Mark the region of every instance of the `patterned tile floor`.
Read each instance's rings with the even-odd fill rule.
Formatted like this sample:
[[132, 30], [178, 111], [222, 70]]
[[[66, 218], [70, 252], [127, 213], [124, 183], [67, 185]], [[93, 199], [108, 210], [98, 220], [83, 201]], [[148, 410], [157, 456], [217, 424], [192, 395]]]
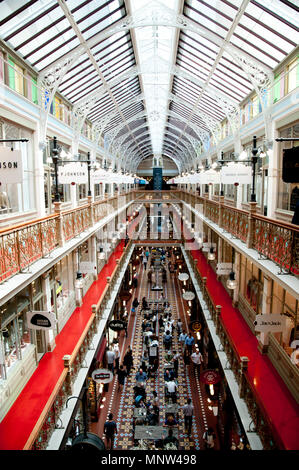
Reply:
[[[118, 391], [118, 385], [116, 377], [110, 385], [105, 407], [102, 411], [99, 422], [93, 425], [92, 431], [98, 433], [104, 440], [103, 431], [104, 422], [108, 414], [112, 412], [117, 423], [118, 431], [115, 440], [114, 449], [129, 450], [133, 445], [133, 419], [134, 397], [135, 375], [141, 359], [143, 350], [142, 327], [143, 314], [140, 313], [141, 306], [139, 306], [138, 313], [129, 317], [128, 338], [121, 338], [120, 345], [122, 359], [129, 343], [132, 347], [134, 359], [134, 369], [126, 380], [122, 392]], [[179, 426], [179, 449], [186, 450], [198, 450], [203, 449], [202, 435], [210, 424], [215, 430], [216, 424], [213, 414], [208, 410], [205, 389], [199, 381], [198, 377], [194, 375], [192, 365], [187, 371], [182, 356], [179, 361], [177, 402], [179, 406], [178, 418]], [[157, 331], [159, 339], [159, 368], [154, 378], [148, 380], [146, 388], [147, 398], [154, 389], [158, 395], [160, 411], [160, 425], [164, 423], [165, 417], [164, 374], [165, 351], [163, 344], [163, 331], [159, 331], [157, 321]], [[182, 294], [181, 287], [175, 276], [167, 272], [167, 282], [164, 289], [164, 295], [172, 305], [172, 316], [175, 320], [175, 326], [180, 315], [184, 327], [188, 332], [188, 314], [182, 300]], [[151, 291], [147, 282], [147, 272], [140, 264], [138, 268], [139, 280], [138, 289], [133, 293], [132, 300], [137, 295], [140, 303], [143, 297], [150, 299], [159, 299], [160, 292]], [[191, 398], [194, 408], [192, 431], [190, 438], [184, 431], [184, 421], [182, 409], [188, 398]], [[182, 352], [181, 347], [178, 343], [178, 336], [174, 328], [172, 350]]]

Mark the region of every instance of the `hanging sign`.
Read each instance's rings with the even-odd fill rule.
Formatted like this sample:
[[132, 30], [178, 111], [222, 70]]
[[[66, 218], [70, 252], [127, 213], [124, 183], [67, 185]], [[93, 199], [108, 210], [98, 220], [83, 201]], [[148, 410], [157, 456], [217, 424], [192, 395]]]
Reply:
[[194, 332], [199, 332], [201, 330], [202, 326], [200, 322], [196, 320], [194, 321], [189, 324], [189, 328]]
[[232, 263], [218, 263], [216, 269], [216, 274], [220, 276], [230, 274], [230, 273], [232, 270]]
[[241, 163], [228, 163], [228, 165], [221, 168], [221, 182], [224, 184], [232, 184], [236, 183], [243, 184], [251, 184], [252, 178], [252, 166], [247, 166]]
[[23, 175], [22, 154], [20, 150], [12, 150], [7, 147], [0, 147], [0, 182], [2, 185], [6, 184], [10, 184], [21, 183], [23, 180]]
[[202, 251], [205, 252], [209, 252], [211, 247], [214, 248], [216, 248], [216, 244], [214, 243], [203, 243], [202, 246]]
[[255, 327], [255, 331], [264, 332], [282, 332], [285, 326], [285, 316], [280, 314], [259, 314], [261, 315], [256, 315], [256, 317], [254, 323]]
[[201, 173], [200, 179], [200, 183], [203, 184], [220, 184], [220, 173], [212, 169], [211, 169]]
[[92, 262], [87, 261], [85, 262], [80, 262], [80, 271], [85, 274], [90, 273], [92, 274], [95, 273], [96, 269], [96, 265]]
[[186, 273], [180, 273], [178, 277], [179, 280], [183, 281], [187, 281], [189, 279], [189, 275]]
[[194, 300], [195, 296], [194, 292], [190, 291], [185, 291], [187, 292], [183, 293], [183, 296], [184, 300], [189, 301], [190, 301]]
[[124, 322], [121, 320], [111, 320], [109, 323], [109, 328], [114, 331], [120, 331], [124, 329], [125, 329], [125, 322]]
[[221, 376], [217, 371], [213, 370], [207, 370], [200, 374], [200, 381], [201, 381], [206, 384], [211, 385], [215, 384], [221, 381]]
[[69, 184], [73, 183], [80, 184], [86, 184], [88, 180], [88, 173], [86, 164], [81, 164], [76, 162], [74, 163], [70, 163], [63, 166], [59, 166], [58, 171], [58, 179], [59, 183], [64, 184]]
[[106, 369], [97, 369], [92, 372], [92, 378], [96, 383], [101, 384], [105, 384], [111, 382], [113, 379], [113, 374], [110, 370]]
[[55, 326], [56, 322], [56, 318], [54, 313], [46, 311], [31, 311], [27, 312], [27, 324], [28, 328], [36, 330], [46, 330], [53, 329]]

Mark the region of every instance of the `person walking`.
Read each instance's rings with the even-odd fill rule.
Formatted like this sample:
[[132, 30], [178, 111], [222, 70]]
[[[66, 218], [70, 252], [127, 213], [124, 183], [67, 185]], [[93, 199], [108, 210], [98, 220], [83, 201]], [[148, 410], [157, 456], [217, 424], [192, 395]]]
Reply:
[[[107, 420], [104, 424], [104, 433], [106, 438], [107, 444], [106, 449], [109, 450], [113, 450], [114, 440], [114, 435], [117, 434], [117, 428], [116, 423], [113, 419], [113, 415], [111, 412], [108, 417], [108, 422]], [[109, 446], [110, 443], [110, 449], [108, 448]]]
[[186, 345], [185, 346], [185, 341], [187, 337], [187, 333], [183, 330], [179, 337], [179, 342], [181, 343], [182, 347], [182, 349], [183, 353], [184, 353]]
[[136, 312], [139, 305], [139, 302], [136, 296], [135, 299], [133, 301], [132, 306], [132, 310], [131, 308], [132, 313], [135, 313]]
[[178, 378], [178, 374], [179, 360], [180, 354], [179, 352], [173, 351], [174, 357], [173, 355], [174, 371], [175, 378]]
[[123, 364], [125, 365], [127, 373], [127, 377], [130, 373], [131, 369], [133, 365], [133, 357], [132, 350], [130, 346], [128, 346], [128, 348], [124, 357]]
[[188, 349], [186, 347], [184, 351], [184, 355], [183, 357], [185, 366], [187, 369], [190, 364], [190, 354]]
[[125, 370], [123, 365], [120, 365], [119, 369], [117, 370], [118, 382], [118, 391], [120, 390], [122, 391], [127, 373]]
[[203, 357], [200, 351], [196, 348], [195, 353], [194, 351], [191, 355], [191, 359], [193, 363], [194, 376], [196, 372], [197, 370], [198, 379], [200, 376], [200, 366], [203, 361]]
[[192, 419], [194, 411], [194, 408], [191, 402], [191, 400], [192, 399], [188, 398], [187, 402], [183, 407], [183, 411], [185, 427], [185, 431], [190, 437], [192, 425]]
[[114, 373], [114, 366], [115, 354], [111, 347], [109, 347], [106, 353], [107, 365], [108, 369], [112, 371], [113, 375]]
[[192, 353], [192, 349], [195, 341], [193, 336], [189, 333], [185, 340], [185, 344], [191, 356]]
[[206, 451], [207, 450], [211, 450], [214, 448], [215, 444], [215, 440], [216, 436], [212, 427], [209, 427], [207, 431], [203, 434], [203, 438]]
[[113, 347], [113, 351], [115, 356], [115, 369], [118, 370], [119, 368], [120, 352], [119, 348], [119, 344], [117, 343], [115, 343]]

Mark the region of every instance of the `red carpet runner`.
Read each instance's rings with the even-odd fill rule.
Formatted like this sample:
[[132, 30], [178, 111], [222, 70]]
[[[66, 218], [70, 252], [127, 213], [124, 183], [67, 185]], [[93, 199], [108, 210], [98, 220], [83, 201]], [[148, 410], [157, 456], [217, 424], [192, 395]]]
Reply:
[[0, 424], [0, 450], [22, 450], [30, 435], [37, 421], [63, 370], [63, 356], [72, 353], [91, 315], [91, 305], [96, 304], [102, 293], [106, 285], [106, 277], [111, 275], [115, 268], [116, 264], [116, 259], [120, 258], [123, 251], [124, 243], [122, 240], [110, 258], [107, 263], [101, 271], [97, 280], [92, 285], [84, 297], [83, 302], [81, 307], [77, 307], [63, 329], [55, 338], [56, 346], [53, 352], [46, 353], [42, 358], [36, 370], [15, 402]]
[[207, 276], [207, 288], [215, 305], [222, 305], [221, 315], [224, 325], [230, 336], [240, 356], [247, 356], [250, 361], [248, 367], [248, 375], [265, 410], [270, 419], [275, 432], [286, 450], [299, 450], [299, 422], [298, 405], [267, 356], [261, 354], [257, 349], [258, 343], [256, 338], [251, 332], [240, 312], [232, 306], [232, 300], [222, 284], [218, 281], [215, 273], [204, 256], [201, 251], [192, 251], [193, 258], [198, 260], [197, 267], [202, 277]]

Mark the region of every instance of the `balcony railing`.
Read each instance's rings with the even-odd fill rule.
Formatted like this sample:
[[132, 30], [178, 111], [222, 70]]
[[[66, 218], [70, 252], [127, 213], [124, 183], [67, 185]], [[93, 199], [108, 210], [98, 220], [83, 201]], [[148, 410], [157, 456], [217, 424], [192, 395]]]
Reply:
[[299, 276], [299, 227], [296, 225], [265, 217], [260, 215], [255, 212], [255, 203], [251, 203], [250, 211], [242, 210], [225, 205], [220, 196], [219, 203], [183, 190], [179, 193], [175, 191], [176, 197], [191, 205], [192, 208], [196, 209], [204, 216], [235, 237], [246, 243], [247, 247], [257, 250], [260, 255], [275, 262], [280, 268], [281, 272], [292, 273]]
[[45, 450], [54, 431], [58, 423], [58, 419], [66, 403], [67, 399], [72, 393], [73, 386], [80, 370], [85, 364], [84, 359], [88, 351], [92, 345], [92, 340], [98, 329], [99, 323], [104, 313], [105, 308], [117, 281], [119, 275], [128, 257], [133, 242], [130, 240], [124, 250], [111, 276], [107, 280], [107, 284], [99, 299], [97, 304], [92, 306], [92, 312], [88, 322], [78, 341], [76, 346], [72, 354], [63, 358], [64, 364], [64, 368], [50, 397], [26, 443], [23, 450]]
[[186, 254], [207, 306], [216, 329], [216, 333], [220, 339], [221, 344], [225, 352], [228, 359], [226, 368], [232, 370], [235, 378], [239, 386], [239, 394], [245, 401], [256, 431], [258, 434], [265, 450], [279, 449], [283, 448], [280, 438], [273, 426], [263, 405], [256, 392], [254, 385], [252, 383], [247, 371], [248, 359], [240, 356], [233, 342], [229, 333], [225, 327], [221, 317], [221, 305], [215, 305], [206, 286], [207, 278], [201, 276], [197, 268], [197, 260], [194, 259], [190, 251], [186, 250]]
[[64, 242], [70, 240], [89, 228], [106, 216], [116, 210], [120, 203], [120, 208], [135, 198], [135, 194], [133, 191], [93, 203], [90, 203], [71, 210], [61, 211], [58, 208], [56, 213], [43, 218], [37, 219], [0, 230], [0, 283], [6, 280], [29, 267], [34, 262], [50, 254], [53, 250], [59, 246], [63, 246]]

